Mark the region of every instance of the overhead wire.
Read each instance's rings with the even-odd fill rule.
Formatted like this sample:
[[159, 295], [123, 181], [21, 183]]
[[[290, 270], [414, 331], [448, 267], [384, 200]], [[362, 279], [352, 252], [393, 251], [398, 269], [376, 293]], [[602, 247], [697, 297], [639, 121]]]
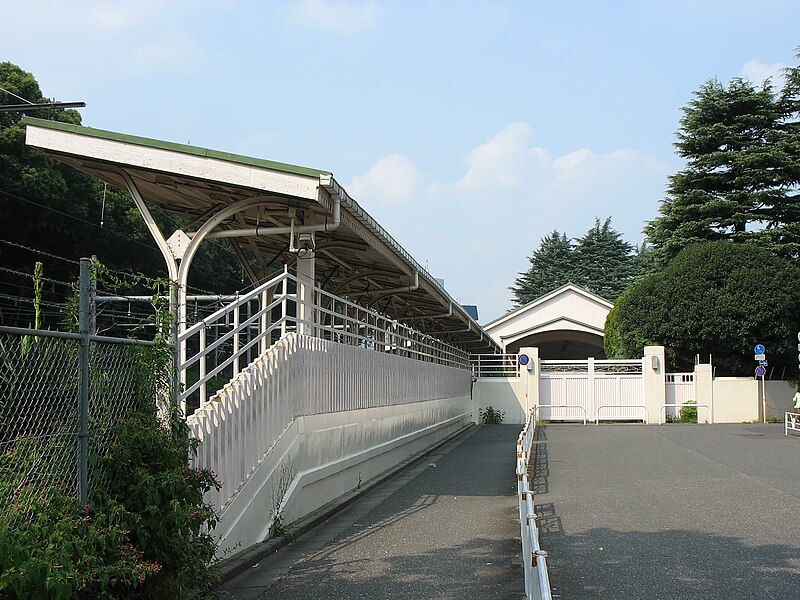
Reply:
[[[160, 250], [154, 245], [148, 244], [123, 233], [110, 229], [87, 220], [13, 193], [0, 189], [0, 194], [38, 207], [104, 231], [138, 245], [146, 248], [156, 253], [160, 253]], [[0, 240], [12, 245], [32, 251], [70, 262], [79, 263], [77, 261], [60, 257], [16, 243]], [[187, 289], [191, 289], [209, 295], [219, 293], [191, 285], [187, 285]], [[208, 275], [215, 275], [214, 271], [204, 265], [200, 264], [194, 268]], [[220, 248], [224, 250], [227, 254], [236, 258], [238, 263], [238, 258], [234, 252], [226, 245], [220, 245]], [[255, 286], [251, 283], [242, 289], [249, 289]]]
[[72, 259], [65, 258], [45, 251], [33, 248], [20, 243], [14, 242], [0, 238], [0, 242], [8, 245], [22, 249], [45, 256], [72, 264], [79, 265], [79, 261]]

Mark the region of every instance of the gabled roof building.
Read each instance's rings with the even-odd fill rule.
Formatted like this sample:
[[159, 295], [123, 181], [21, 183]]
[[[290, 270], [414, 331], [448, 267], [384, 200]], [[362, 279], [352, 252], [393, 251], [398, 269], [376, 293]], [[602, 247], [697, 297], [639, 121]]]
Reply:
[[610, 302], [574, 284], [567, 284], [484, 325], [484, 330], [508, 353], [517, 353], [521, 347], [538, 347], [540, 358], [554, 360], [585, 359], [590, 357], [605, 358], [603, 347], [604, 327], [607, 316], [613, 306]]

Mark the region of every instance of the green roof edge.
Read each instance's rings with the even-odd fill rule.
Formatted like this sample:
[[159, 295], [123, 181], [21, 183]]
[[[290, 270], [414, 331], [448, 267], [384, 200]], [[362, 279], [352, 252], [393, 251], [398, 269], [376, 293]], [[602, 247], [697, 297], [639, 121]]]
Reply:
[[314, 177], [318, 177], [322, 175], [333, 175], [330, 171], [321, 170], [268, 160], [194, 146], [121, 133], [33, 117], [23, 116], [22, 124], [73, 133], [80, 135], [176, 152], [215, 159], [289, 173]]

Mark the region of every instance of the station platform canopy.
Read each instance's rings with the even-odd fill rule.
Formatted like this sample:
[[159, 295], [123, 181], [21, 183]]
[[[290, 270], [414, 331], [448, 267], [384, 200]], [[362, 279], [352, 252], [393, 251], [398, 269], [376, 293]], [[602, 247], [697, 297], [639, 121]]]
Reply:
[[[191, 146], [25, 116], [26, 143], [75, 168], [131, 193], [168, 263], [191, 263], [182, 254], [193, 239], [227, 238], [254, 286], [283, 270], [296, 268], [299, 240], [313, 250], [317, 286], [383, 314], [472, 353], [494, 353], [501, 348], [457, 301], [372, 217], [338, 183], [331, 172]], [[156, 206], [181, 218], [186, 224], [180, 232], [156, 232], [147, 207]], [[176, 266], [170, 272], [170, 277], [179, 280], [187, 275]]]

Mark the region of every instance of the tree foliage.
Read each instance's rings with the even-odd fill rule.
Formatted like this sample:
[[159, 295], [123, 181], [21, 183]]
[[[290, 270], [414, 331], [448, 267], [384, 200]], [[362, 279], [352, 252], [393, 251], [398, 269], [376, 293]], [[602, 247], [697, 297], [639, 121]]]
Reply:
[[[163, 259], [128, 193], [114, 188], [25, 144], [25, 127], [21, 121], [23, 114], [16, 112], [1, 112], [0, 117], [0, 238], [72, 260], [95, 254], [113, 269], [129, 269], [152, 276], [162, 276], [166, 270]], [[193, 267], [190, 284], [200, 288], [222, 293], [234, 291], [242, 286], [241, 270], [236, 256], [218, 240], [204, 243]], [[34, 103], [48, 102], [34, 76], [8, 61], [0, 64], [0, 87], [9, 92], [0, 91], [0, 104], [22, 103], [15, 95]], [[30, 273], [33, 263], [31, 253], [8, 244], [0, 244], [0, 261], [7, 268]], [[48, 109], [30, 113], [35, 117], [81, 125], [81, 117], [76, 110]], [[46, 272], [50, 278], [67, 281], [74, 277], [74, 267], [63, 260], [46, 264]], [[179, 218], [151, 206], [154, 217], [167, 236], [182, 225]], [[5, 290], [16, 296], [22, 296], [29, 292], [21, 287]]]
[[597, 218], [593, 227], [589, 229], [583, 237], [579, 238], [574, 250], [575, 262], [575, 277], [578, 284], [602, 297], [612, 300], [616, 299], [633, 280], [637, 274], [635, 247], [622, 239], [621, 235], [610, 224], [611, 219], [607, 218], [602, 224]]
[[777, 94], [768, 80], [758, 87], [747, 80], [734, 79], [726, 86], [713, 79], [704, 83], [684, 109], [675, 145], [678, 155], [686, 159], [686, 167], [669, 178], [667, 197], [662, 202], [659, 216], [647, 224], [645, 231], [662, 265], [688, 245], [707, 241], [756, 242], [781, 255], [800, 257], [800, 133], [798, 121], [800, 106], [800, 71], [795, 67], [787, 72], [788, 84]]
[[572, 281], [574, 276], [575, 266], [573, 247], [571, 242], [564, 233], [554, 230], [541, 239], [539, 247], [529, 256], [530, 267], [526, 272], [520, 273], [511, 289], [516, 305], [523, 305], [550, 291], [558, 288]]
[[770, 365], [792, 377], [797, 377], [795, 337], [800, 325], [800, 268], [791, 260], [775, 256], [767, 249], [749, 244], [732, 244], [722, 241], [693, 245], [683, 250], [661, 271], [649, 274], [636, 281], [620, 296], [605, 323], [605, 354], [612, 358], [639, 357], [645, 345], [665, 345], [670, 369], [691, 370], [697, 354], [704, 358], [711, 355], [718, 374], [749, 375], [754, 367], [752, 349], [756, 343], [764, 343], [768, 349]]
[[[564, 233], [555, 230], [542, 239], [539, 246], [529, 257], [530, 266], [527, 272], [520, 273], [511, 289], [514, 296], [513, 300], [519, 307], [567, 283], [574, 283], [610, 300], [614, 300], [646, 266], [647, 257], [642, 254], [642, 259], [634, 246], [624, 241], [619, 233], [611, 225], [611, 219], [607, 218], [602, 222], [597, 218], [593, 227], [573, 243]], [[647, 250], [643, 244], [642, 253]]]

